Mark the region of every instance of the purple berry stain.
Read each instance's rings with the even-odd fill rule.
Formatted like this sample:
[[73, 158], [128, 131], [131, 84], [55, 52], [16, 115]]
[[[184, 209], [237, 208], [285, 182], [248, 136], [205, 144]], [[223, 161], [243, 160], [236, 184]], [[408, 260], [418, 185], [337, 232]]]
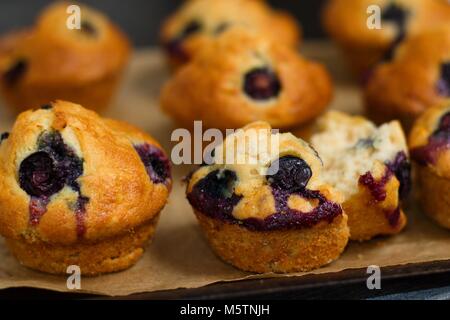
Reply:
[[[272, 193], [276, 203], [276, 213], [264, 219], [251, 218], [243, 220], [238, 220], [233, 217], [232, 211], [242, 198], [233, 191], [238, 179], [236, 173], [228, 170], [217, 170], [210, 173], [196, 184], [188, 195], [188, 199], [193, 207], [201, 213], [226, 222], [239, 225], [253, 231], [293, 230], [311, 227], [324, 220], [331, 222], [342, 213], [341, 205], [328, 201], [317, 191], [307, 190], [306, 186], [312, 175], [310, 167], [301, 159], [295, 157], [287, 156], [279, 159], [272, 164], [268, 171], [271, 175], [266, 176], [267, 182], [272, 188]], [[295, 194], [310, 200], [318, 200], [319, 205], [310, 212], [305, 213], [289, 208], [288, 203], [290, 196]]]
[[201, 23], [195, 20], [189, 22], [177, 36], [165, 44], [165, 48], [169, 55], [183, 62], [189, 61], [189, 56], [183, 47], [183, 43], [185, 39], [186, 39], [192, 35], [197, 33], [201, 31], [202, 27]]
[[3, 75], [3, 80], [6, 84], [7, 86], [12, 87], [16, 85], [25, 74], [27, 71], [29, 66], [28, 62], [24, 59], [18, 59]]
[[[359, 177], [359, 184], [360, 184], [368, 188], [375, 202], [381, 202], [385, 200], [387, 196], [386, 189], [387, 184], [394, 175], [398, 180], [400, 184], [399, 191], [399, 198], [402, 200], [406, 199], [410, 192], [412, 183], [411, 178], [411, 165], [405, 152], [401, 151], [396, 156], [392, 162], [387, 162], [386, 164], [387, 168], [382, 178], [377, 181], [370, 171]], [[385, 213], [386, 217], [393, 228], [398, 224], [400, 216], [400, 206], [393, 211]]]
[[412, 158], [419, 164], [423, 166], [430, 164], [436, 164], [439, 155], [441, 151], [446, 150], [450, 148], [450, 112], [448, 112], [441, 117], [438, 127], [429, 138], [427, 145], [413, 149], [411, 152]]
[[29, 207], [30, 213], [30, 224], [34, 226], [38, 225], [41, 218], [46, 212], [52, 196], [60, 192], [66, 186], [68, 186], [78, 193], [78, 201], [83, 204], [76, 207], [81, 209], [75, 211], [77, 222], [77, 232], [78, 237], [82, 237], [84, 233], [84, 228], [78, 227], [79, 224], [84, 224], [84, 219], [85, 207], [89, 199], [81, 194], [80, 186], [77, 180], [83, 173], [83, 160], [79, 158], [71, 148], [65, 144], [60, 133], [56, 131], [43, 132], [38, 139], [38, 151], [29, 156], [21, 162], [19, 170], [19, 182], [21, 187], [31, 198]]
[[407, 156], [406, 156], [405, 152], [401, 151], [396, 156], [392, 162], [386, 162], [387, 169], [380, 180], [376, 180], [370, 171], [360, 176], [358, 183], [368, 188], [372, 196], [376, 202], [381, 202], [385, 200], [387, 195], [386, 192], [386, 185], [394, 174], [400, 183], [399, 192], [400, 199], [403, 199], [407, 197], [411, 188], [411, 166]]
[[38, 197], [34, 197], [32, 196], [30, 200], [29, 208], [30, 214], [30, 224], [33, 226], [37, 226], [39, 223], [42, 217], [46, 212], [47, 210], [47, 206], [50, 202], [50, 198], [45, 196]]
[[97, 30], [93, 24], [90, 22], [85, 20], [81, 22], [81, 27], [80, 31], [85, 34], [89, 36], [96, 36], [97, 34]]
[[311, 169], [304, 160], [296, 157], [291, 156], [287, 156], [278, 159], [272, 163], [268, 170], [267, 180], [272, 187], [277, 189], [295, 192], [295, 191], [299, 190], [304, 189], [312, 176], [312, 172]]
[[401, 211], [400, 206], [394, 210], [389, 212], [390, 211], [386, 211], [385, 214], [385, 216], [388, 221], [390, 226], [393, 228], [397, 227], [400, 221]]
[[235, 222], [232, 213], [234, 207], [238, 204], [242, 197], [235, 194], [234, 191], [234, 187], [238, 179], [235, 172], [228, 170], [216, 170], [211, 172], [197, 183], [194, 187], [191, 193], [187, 196], [189, 201], [193, 207], [202, 213], [209, 215], [214, 218], [230, 222]]
[[51, 110], [53, 107], [54, 106], [50, 103], [46, 104], [45, 104], [40, 107], [41, 110]]
[[450, 97], [450, 62], [448, 62], [441, 65], [440, 77], [437, 83], [437, 91], [440, 96], [446, 97]]
[[135, 145], [134, 147], [146, 169], [148, 175], [152, 182], [156, 184], [162, 184], [169, 185], [171, 181], [170, 163], [169, 160], [162, 150], [156, 147], [149, 144], [141, 144], [139, 145]]
[[404, 8], [393, 2], [392, 2], [387, 6], [385, 7], [382, 13], [381, 19], [386, 22], [391, 22], [395, 24], [398, 28], [400, 31], [400, 33], [404, 33], [406, 30], [406, 24], [409, 16], [409, 12]]
[[89, 198], [80, 195], [77, 200], [74, 212], [75, 213], [77, 234], [80, 239], [86, 232], [86, 227], [84, 222], [86, 213], [86, 207], [89, 201]]
[[400, 182], [399, 195], [402, 200], [407, 198], [411, 190], [412, 183], [411, 172], [411, 164], [405, 152], [401, 151], [396, 155], [395, 159], [391, 162], [386, 163], [390, 171], [394, 173], [399, 182]]
[[9, 132], [5, 132], [1, 134], [0, 137], [0, 144], [5, 140], [7, 140], [9, 138], [10, 134]]
[[385, 175], [378, 181], [374, 178], [371, 172], [368, 172], [360, 176], [359, 180], [359, 184], [360, 184], [368, 188], [372, 196], [376, 202], [381, 202], [385, 200], [387, 195], [386, 192], [385, 187], [392, 175], [392, 172], [389, 170], [387, 170]]
[[246, 95], [255, 100], [260, 101], [266, 100], [278, 97], [280, 93], [281, 89], [281, 83], [278, 77], [274, 72], [267, 68], [258, 68], [250, 71], [245, 75], [243, 90], [246, 94]]

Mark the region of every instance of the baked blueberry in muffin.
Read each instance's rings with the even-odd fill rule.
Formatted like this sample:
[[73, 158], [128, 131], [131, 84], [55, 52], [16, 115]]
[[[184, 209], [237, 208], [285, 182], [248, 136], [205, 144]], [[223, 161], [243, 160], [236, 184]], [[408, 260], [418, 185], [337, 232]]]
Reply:
[[100, 13], [86, 6], [81, 6], [82, 18], [80, 29], [68, 29], [67, 24], [68, 14], [67, 9], [70, 4], [65, 2], [58, 2], [45, 9], [32, 27], [25, 31], [9, 33], [0, 39], [0, 91], [6, 103], [10, 105], [17, 111], [21, 111], [38, 106], [56, 99], [63, 99], [76, 102], [96, 110], [102, 110], [109, 104], [116, 89], [129, 56], [130, 46], [124, 34], [105, 17]]
[[188, 0], [177, 12], [167, 19], [162, 28], [161, 35], [161, 41], [164, 47], [172, 67], [177, 67], [189, 61], [203, 47], [208, 45], [210, 41], [219, 36], [230, 27], [237, 25], [257, 31], [283, 44], [290, 46], [299, 46], [301, 35], [300, 27], [290, 15], [284, 12], [271, 9], [264, 1], [256, 0]]
[[274, 128], [285, 129], [294, 127], [312, 120], [326, 108], [332, 97], [332, 84], [328, 73], [322, 65], [305, 59], [294, 50], [270, 39], [265, 36], [240, 27], [230, 27], [219, 37], [198, 53], [195, 58], [178, 71], [162, 90], [161, 101], [162, 108], [177, 122], [184, 127], [192, 127], [194, 120], [202, 120], [205, 127], [224, 130], [228, 128], [239, 128], [257, 120], [269, 122]]
[[171, 178], [169, 161], [158, 143], [146, 134], [124, 123], [100, 118], [97, 114], [78, 105], [61, 101], [57, 101], [37, 109], [20, 114], [9, 136], [4, 133], [0, 147], [0, 186], [3, 191], [0, 196], [0, 232], [6, 239], [7, 245], [20, 262], [30, 268], [50, 273], [63, 274], [69, 265], [79, 265], [83, 275], [94, 275], [122, 270], [134, 264], [142, 254], [146, 244], [153, 236], [160, 212], [166, 203], [171, 187]]
[[406, 225], [406, 217], [401, 209], [402, 201], [406, 199], [411, 188], [410, 164], [405, 136], [398, 122], [387, 123], [378, 128], [369, 121], [361, 117], [351, 116], [338, 112], [331, 111], [317, 121], [310, 140], [312, 145], [319, 153], [324, 163], [324, 181], [331, 185], [344, 196], [343, 208], [348, 216], [348, 222], [351, 240], [368, 240], [379, 235], [389, 235], [399, 233]]
[[399, 119], [404, 127], [409, 130], [417, 117], [423, 112], [436, 104], [440, 104], [450, 96], [450, 18], [446, 26], [423, 32], [419, 35], [407, 39], [398, 48], [392, 61], [381, 64], [374, 69], [365, 89], [365, 102], [367, 111], [370, 117], [378, 123]]
[[[360, 79], [367, 77], [373, 67], [382, 61], [389, 61], [394, 55], [396, 49], [403, 39], [443, 24], [448, 24], [450, 20], [450, 5], [444, 0], [329, 0], [323, 10], [323, 23], [327, 31], [343, 50], [349, 65]], [[368, 28], [371, 18], [368, 9], [378, 6], [381, 10], [381, 28]]]
[[409, 140], [409, 144], [411, 151], [411, 155], [417, 166], [417, 174], [419, 190], [419, 198], [423, 211], [441, 226], [450, 229], [450, 99], [441, 104], [431, 108], [425, 112], [416, 122], [410, 134]]
[[[347, 244], [349, 233], [347, 225], [347, 217], [340, 204], [340, 196], [328, 185], [323, 182], [322, 163], [316, 152], [306, 143], [290, 134], [274, 134], [267, 123], [256, 122], [228, 136], [224, 143], [216, 148], [213, 164], [200, 167], [188, 178], [187, 197], [211, 246], [217, 255], [227, 262], [243, 270], [261, 273], [268, 272], [282, 273], [311, 270], [327, 264], [338, 258]], [[236, 152], [230, 147], [236, 144], [244, 147]]]

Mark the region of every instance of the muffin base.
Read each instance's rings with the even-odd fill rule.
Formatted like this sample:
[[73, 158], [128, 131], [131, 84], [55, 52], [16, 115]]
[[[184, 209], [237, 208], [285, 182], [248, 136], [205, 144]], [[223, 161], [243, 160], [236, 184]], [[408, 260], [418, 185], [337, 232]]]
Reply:
[[427, 167], [422, 167], [422, 166], [417, 169], [420, 188], [420, 201], [422, 209], [425, 213], [441, 226], [450, 230], [450, 179], [448, 179], [438, 176]]
[[31, 243], [24, 240], [6, 239], [6, 242], [11, 252], [24, 266], [40, 271], [53, 274], [66, 274], [68, 266], [75, 265], [80, 267], [83, 276], [93, 276], [101, 274], [115, 272], [127, 269], [136, 263], [142, 255], [145, 247], [154, 234], [159, 217], [159, 215], [145, 224], [124, 234], [95, 243], [84, 242], [70, 246], [56, 245], [46, 243], [42, 241], [35, 241]]
[[235, 224], [230, 224], [207, 216], [199, 212], [195, 211], [198, 220], [214, 252], [224, 261], [242, 270], [258, 273], [284, 273], [309, 271], [325, 265], [338, 258], [345, 248], [348, 242], [349, 232], [347, 225], [347, 216], [344, 214], [334, 219], [332, 223], [324, 221], [309, 229], [264, 232], [252, 231]]
[[52, 85], [40, 84], [42, 85], [32, 84], [23, 84], [19, 83], [15, 86], [11, 87], [0, 86], [1, 92], [6, 102], [12, 109], [18, 113], [29, 109], [36, 108], [55, 100], [64, 100], [79, 104], [98, 112], [105, 110], [109, 105], [112, 99], [121, 78], [119, 75], [111, 75], [98, 80], [81, 85], [72, 85], [66, 84]]
[[395, 225], [391, 225], [386, 215], [386, 210], [376, 203], [371, 203], [373, 200], [370, 195], [360, 191], [359, 193], [355, 195], [343, 204], [343, 208], [348, 216], [348, 225], [350, 229], [350, 240], [362, 241], [369, 240], [377, 236], [388, 235], [393, 235], [402, 231], [408, 222], [403, 210], [400, 209], [398, 221]]

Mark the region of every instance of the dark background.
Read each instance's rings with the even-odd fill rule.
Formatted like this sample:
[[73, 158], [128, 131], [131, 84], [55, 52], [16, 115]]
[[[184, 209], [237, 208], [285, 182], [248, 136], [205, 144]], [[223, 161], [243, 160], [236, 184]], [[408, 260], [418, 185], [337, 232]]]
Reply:
[[[157, 43], [159, 27], [164, 18], [176, 9], [183, 0], [84, 0], [83, 2], [99, 9], [109, 15], [111, 19], [121, 26], [124, 31], [130, 36], [136, 46], [145, 46], [154, 45]], [[0, 0], [0, 34], [15, 28], [32, 24], [35, 17], [44, 6], [52, 2], [51, 0]], [[276, 7], [285, 9], [296, 15], [303, 25], [305, 36], [308, 38], [314, 38], [324, 36], [320, 27], [319, 15], [319, 11], [324, 0], [271, 0], [271, 4]]]

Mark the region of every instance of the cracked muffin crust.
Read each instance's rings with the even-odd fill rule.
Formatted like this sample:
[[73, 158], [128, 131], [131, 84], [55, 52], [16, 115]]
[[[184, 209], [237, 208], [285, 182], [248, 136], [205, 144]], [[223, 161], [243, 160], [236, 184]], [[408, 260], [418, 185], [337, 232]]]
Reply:
[[443, 227], [450, 229], [450, 99], [443, 103], [428, 110], [417, 120], [411, 132], [409, 139], [409, 144], [411, 151], [411, 155], [417, 166], [417, 174], [419, 190], [419, 199], [424, 212]]
[[[317, 154], [308, 144], [288, 133], [282, 134], [272, 133], [270, 125], [263, 122], [255, 122], [227, 137], [224, 143], [216, 148], [213, 163], [199, 168], [188, 178], [187, 197], [213, 250], [225, 261], [243, 270], [261, 273], [270, 272], [282, 273], [311, 270], [327, 264], [339, 257], [348, 241], [347, 217], [340, 204], [340, 196], [328, 185], [323, 182], [321, 161]], [[259, 140], [252, 140], [235, 154], [230, 147], [244, 143], [256, 135]]]
[[166, 203], [171, 187], [171, 181], [169, 161], [159, 145], [154, 139], [131, 126], [114, 120], [102, 119], [95, 113], [75, 104], [57, 101], [20, 114], [11, 132], [2, 134], [0, 149], [0, 230], [12, 252], [24, 266], [50, 273], [65, 273], [68, 265], [78, 265], [85, 276], [122, 270], [134, 264], [142, 254], [145, 244], [153, 235], [160, 212]]
[[332, 84], [328, 73], [322, 65], [304, 59], [295, 50], [272, 41], [261, 35], [239, 27], [233, 27], [205, 48], [189, 63], [178, 71], [162, 90], [161, 103], [162, 109], [181, 125], [190, 128], [195, 120], [202, 120], [205, 127], [224, 130], [228, 128], [236, 129], [255, 121], [266, 121], [276, 128], [285, 129], [305, 123], [313, 119], [323, 111], [332, 98]]
[[407, 197], [411, 187], [410, 164], [405, 136], [398, 122], [391, 122], [378, 127], [362, 117], [351, 116], [338, 112], [330, 111], [317, 121], [310, 140], [312, 145], [317, 151], [324, 162], [323, 179], [344, 196], [343, 208], [348, 216], [348, 222], [351, 240], [368, 240], [379, 235], [389, 235], [398, 233], [405, 227], [407, 220], [401, 207], [402, 201]]
[[405, 41], [396, 51], [392, 62], [381, 64], [375, 68], [365, 90], [366, 109], [372, 119], [378, 122], [400, 119], [405, 128], [409, 130], [418, 116], [427, 109], [442, 102], [450, 97], [450, 17], [447, 26], [434, 29], [420, 34]]
[[162, 28], [160, 37], [168, 58], [171, 67], [178, 67], [189, 61], [204, 46], [232, 26], [242, 26], [259, 32], [283, 44], [295, 47], [299, 46], [301, 35], [300, 26], [288, 13], [270, 8], [264, 1], [258, 0], [191, 0], [186, 2], [177, 12], [167, 19]]
[[65, 2], [59, 2], [45, 9], [37, 20], [34, 26], [22, 32], [13, 32], [0, 39], [0, 91], [6, 102], [19, 112], [30, 108], [37, 107], [49, 101], [60, 99], [76, 102], [95, 110], [102, 110], [108, 105], [116, 89], [129, 56], [130, 46], [124, 34], [105, 17], [100, 13], [88, 7], [81, 6], [81, 29], [68, 29], [66, 25], [68, 14], [66, 10], [70, 4]]
[[[442, 24], [447, 24], [450, 20], [450, 6], [446, 0], [329, 0], [323, 11], [323, 24], [329, 34], [341, 47], [352, 69], [362, 80], [366, 78], [374, 66], [382, 61], [390, 60], [395, 49], [402, 40], [406, 38]], [[369, 29], [367, 25], [369, 16], [368, 8], [374, 5], [381, 7], [381, 29]]]

